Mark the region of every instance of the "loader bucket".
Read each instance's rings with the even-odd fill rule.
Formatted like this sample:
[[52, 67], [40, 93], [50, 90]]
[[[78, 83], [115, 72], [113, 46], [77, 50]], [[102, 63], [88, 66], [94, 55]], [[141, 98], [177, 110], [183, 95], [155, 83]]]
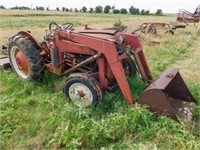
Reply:
[[163, 114], [168, 116], [172, 118], [173, 119], [177, 120], [177, 116], [184, 119], [188, 121], [191, 121], [193, 117], [192, 111], [195, 104], [195, 100], [188, 88], [184, 82], [181, 76], [180, 77], [179, 69], [173, 68], [172, 69], [168, 69], [163, 72], [159, 77], [159, 78], [150, 84], [147, 89], [143, 92], [138, 101], [140, 104], [149, 106], [150, 111], [154, 112], [157, 114]]

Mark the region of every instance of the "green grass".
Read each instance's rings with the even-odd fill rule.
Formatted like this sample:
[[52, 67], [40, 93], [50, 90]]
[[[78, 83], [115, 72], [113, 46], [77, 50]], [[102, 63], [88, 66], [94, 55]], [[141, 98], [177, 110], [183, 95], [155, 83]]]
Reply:
[[[126, 102], [123, 99], [121, 94], [113, 93], [105, 93], [104, 100], [98, 106], [86, 109], [75, 106], [65, 98], [62, 92], [62, 87], [60, 87], [60, 91], [53, 91], [56, 84], [65, 80], [50, 74], [46, 74], [45, 80], [41, 83], [32, 83], [22, 82], [11, 72], [7, 71], [0, 74], [1, 92], [0, 98], [1, 122], [1, 140], [0, 138], [2, 148], [8, 149], [13, 148], [19, 149], [24, 148], [71, 148], [98, 149], [102, 147], [117, 149], [133, 149], [144, 148], [151, 149], [155, 148], [164, 149], [198, 149], [200, 145], [195, 121], [190, 126], [182, 122], [179, 123], [164, 116], [156, 116], [145, 108], [141, 108], [138, 104], [134, 106], [128, 106]], [[137, 97], [142, 90], [143, 87], [137, 88], [141, 82], [138, 76], [132, 79], [132, 83], [137, 83], [131, 88], [136, 89], [135, 91]]]
[[[198, 100], [198, 104], [195, 110], [196, 119], [191, 123], [186, 123], [181, 120], [178, 122], [164, 116], [157, 116], [137, 104], [133, 106], [129, 106], [123, 97], [119, 90], [111, 93], [104, 91], [103, 100], [95, 107], [87, 108], [81, 108], [76, 106], [66, 98], [62, 92], [65, 79], [49, 73], [45, 73], [44, 79], [41, 83], [27, 82], [22, 82], [12, 71], [4, 71], [0, 76], [0, 149], [57, 149], [61, 148], [66, 149], [133, 149], [137, 150], [150, 149], [187, 149], [196, 150], [200, 149], [200, 135], [199, 130], [200, 108], [199, 104], [200, 96], [200, 77], [196, 81], [191, 78], [187, 78], [186, 82], [194, 97]], [[177, 65], [179, 62], [192, 59], [198, 64], [198, 56], [193, 55], [195, 46], [199, 39], [196, 36], [193, 30], [181, 30], [176, 32], [179, 36], [172, 36], [164, 38], [160, 45], [154, 46], [150, 46], [143, 43], [145, 52], [154, 77], [157, 78], [159, 74], [167, 68]], [[11, 27], [7, 24], [10, 19], [13, 25], [12, 31], [17, 31], [24, 28], [35, 27], [39, 30], [44, 27], [48, 26], [49, 21], [55, 20], [61, 23], [66, 16], [54, 14], [50, 17], [49, 14], [42, 15], [31, 12], [28, 14], [20, 14], [21, 16], [16, 16], [10, 15], [4, 16], [0, 16], [0, 28], [9, 31]], [[79, 27], [82, 24], [87, 23], [95, 26], [102, 22], [101, 17], [107, 23], [105, 27], [109, 27], [114, 23], [116, 19], [120, 18], [124, 25], [132, 24], [131, 20], [136, 18], [142, 22], [148, 20], [157, 18], [161, 19], [162, 17], [151, 16], [151, 18], [144, 16], [118, 15], [84, 14], [71, 14], [65, 18]], [[128, 79], [135, 99], [138, 99], [145, 87], [138, 75]], [[167, 16], [167, 19], [172, 18]]]

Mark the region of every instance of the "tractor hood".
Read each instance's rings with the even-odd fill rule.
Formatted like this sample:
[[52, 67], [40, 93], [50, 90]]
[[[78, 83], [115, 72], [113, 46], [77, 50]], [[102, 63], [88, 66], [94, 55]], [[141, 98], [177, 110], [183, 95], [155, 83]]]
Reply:
[[76, 32], [86, 35], [98, 38], [106, 39], [106, 40], [110, 39], [115, 40], [121, 43], [123, 41], [124, 37], [123, 32], [119, 31], [120, 30], [116, 30], [112, 29], [114, 30], [88, 30], [76, 31]]

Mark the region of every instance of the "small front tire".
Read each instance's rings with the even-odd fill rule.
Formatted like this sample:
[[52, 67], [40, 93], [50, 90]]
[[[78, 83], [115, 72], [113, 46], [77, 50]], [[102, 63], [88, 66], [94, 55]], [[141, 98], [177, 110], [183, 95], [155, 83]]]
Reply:
[[67, 78], [64, 88], [64, 93], [66, 97], [70, 97], [68, 98], [73, 101], [76, 105], [86, 107], [91, 105], [95, 105], [100, 101], [102, 100], [102, 93], [98, 82], [92, 77], [88, 75], [80, 73], [76, 73], [71, 75]]

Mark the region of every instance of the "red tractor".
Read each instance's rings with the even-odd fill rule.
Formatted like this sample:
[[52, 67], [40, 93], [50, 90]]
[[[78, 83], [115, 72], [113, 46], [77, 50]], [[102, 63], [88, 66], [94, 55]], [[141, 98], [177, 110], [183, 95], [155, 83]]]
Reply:
[[94, 105], [102, 100], [102, 89], [109, 90], [119, 87], [124, 97], [128, 102], [130, 104], [134, 104], [135, 101], [132, 95], [127, 78], [130, 75], [135, 75], [137, 71], [138, 71], [143, 81], [148, 84], [148, 88], [143, 92], [138, 101], [141, 104], [148, 104], [150, 110], [159, 114], [164, 114], [176, 120], [176, 115], [177, 115], [187, 120], [192, 120], [192, 112], [191, 110], [195, 102], [193, 97], [179, 74], [178, 69], [169, 69], [162, 73], [156, 81], [152, 82], [152, 76], [141, 45], [137, 37], [131, 34], [127, 34], [123, 32], [123, 28], [94, 29], [86, 27], [83, 31], [75, 31], [72, 23], [68, 23], [61, 25], [53, 22], [49, 24], [49, 30], [41, 43], [40, 43], [28, 32], [22, 31], [10, 38], [8, 46], [8, 52], [10, 63], [14, 72], [24, 81], [37, 81], [42, 79], [45, 70], [62, 76], [68, 76], [64, 88], [64, 94], [77, 104], [82, 104], [85, 106]]

